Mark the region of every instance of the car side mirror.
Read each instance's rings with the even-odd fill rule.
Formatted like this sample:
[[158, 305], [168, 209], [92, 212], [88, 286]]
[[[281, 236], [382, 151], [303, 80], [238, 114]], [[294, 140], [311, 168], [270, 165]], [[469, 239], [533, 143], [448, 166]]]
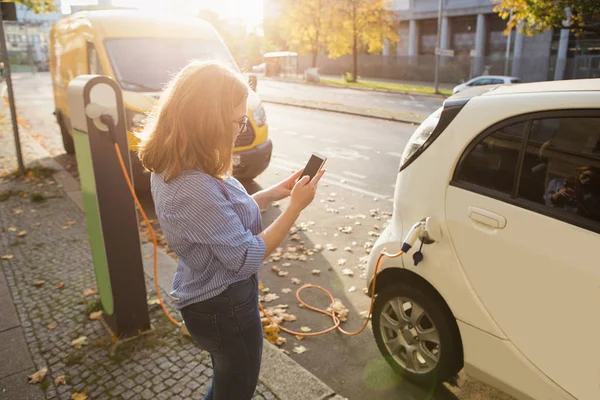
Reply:
[[248, 84], [251, 89], [255, 92], [256, 92], [257, 88], [257, 76], [252, 74], [253, 75], [249, 75], [248, 80]]

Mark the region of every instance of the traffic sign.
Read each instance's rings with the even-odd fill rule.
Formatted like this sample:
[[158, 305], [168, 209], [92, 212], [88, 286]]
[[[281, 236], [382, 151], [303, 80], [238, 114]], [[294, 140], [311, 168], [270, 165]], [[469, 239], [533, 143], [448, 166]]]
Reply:
[[435, 54], [438, 55], [442, 56], [453, 57], [454, 55], [454, 50], [448, 49], [444, 49], [436, 48]]

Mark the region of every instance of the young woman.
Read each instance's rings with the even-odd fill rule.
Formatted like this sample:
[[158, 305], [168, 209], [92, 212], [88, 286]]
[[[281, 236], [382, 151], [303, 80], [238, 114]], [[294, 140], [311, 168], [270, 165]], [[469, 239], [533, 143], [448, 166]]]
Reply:
[[[193, 62], [182, 70], [167, 87], [143, 135], [139, 153], [143, 166], [152, 172], [151, 185], [157, 215], [168, 245], [179, 256], [178, 267], [174, 278], [172, 296], [194, 341], [211, 355], [214, 370], [212, 384], [204, 399], [248, 400], [253, 396], [259, 375], [263, 338], [258, 306], [257, 272], [264, 259], [278, 247], [302, 211], [314, 198], [318, 183], [325, 171], [321, 170], [313, 180], [296, 173], [277, 185], [250, 196], [239, 182], [231, 176], [234, 144], [238, 134], [245, 131], [248, 121], [246, 115], [247, 85], [233, 72], [218, 64]], [[260, 210], [272, 202], [290, 196], [289, 206], [270, 226], [262, 231]]]

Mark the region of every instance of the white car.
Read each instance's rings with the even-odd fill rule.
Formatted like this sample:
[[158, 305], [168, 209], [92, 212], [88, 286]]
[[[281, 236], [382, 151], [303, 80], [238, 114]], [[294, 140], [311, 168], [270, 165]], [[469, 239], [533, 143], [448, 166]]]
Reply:
[[252, 66], [252, 72], [255, 73], [265, 73], [266, 71], [266, 63], [261, 63], [261, 64], [254, 66]]
[[479, 86], [493, 85], [504, 84], [512, 84], [521, 83], [520, 79], [516, 77], [502, 76], [484, 75], [472, 79], [466, 82], [456, 86], [453, 90], [453, 94], [456, 94], [468, 88]]
[[[405, 148], [397, 177], [392, 220], [373, 247], [368, 264], [368, 287], [372, 289], [376, 260], [382, 251], [397, 252], [403, 247], [408, 253], [398, 258], [383, 257], [377, 276], [372, 326], [378, 347], [391, 366], [403, 376], [416, 382], [437, 384], [464, 369], [467, 374], [521, 399], [568, 400], [600, 400], [600, 78], [478, 88], [451, 97], [415, 131]], [[421, 263], [412, 262], [422, 242], [414, 238], [423, 238]]]

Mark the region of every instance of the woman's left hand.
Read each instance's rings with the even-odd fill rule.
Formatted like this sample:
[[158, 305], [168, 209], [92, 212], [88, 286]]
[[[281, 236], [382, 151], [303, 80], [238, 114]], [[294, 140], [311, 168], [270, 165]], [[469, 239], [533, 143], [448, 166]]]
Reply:
[[303, 171], [304, 170], [299, 170], [285, 180], [274, 186], [268, 189], [269, 195], [272, 201], [278, 201], [289, 197], [294, 186]]

